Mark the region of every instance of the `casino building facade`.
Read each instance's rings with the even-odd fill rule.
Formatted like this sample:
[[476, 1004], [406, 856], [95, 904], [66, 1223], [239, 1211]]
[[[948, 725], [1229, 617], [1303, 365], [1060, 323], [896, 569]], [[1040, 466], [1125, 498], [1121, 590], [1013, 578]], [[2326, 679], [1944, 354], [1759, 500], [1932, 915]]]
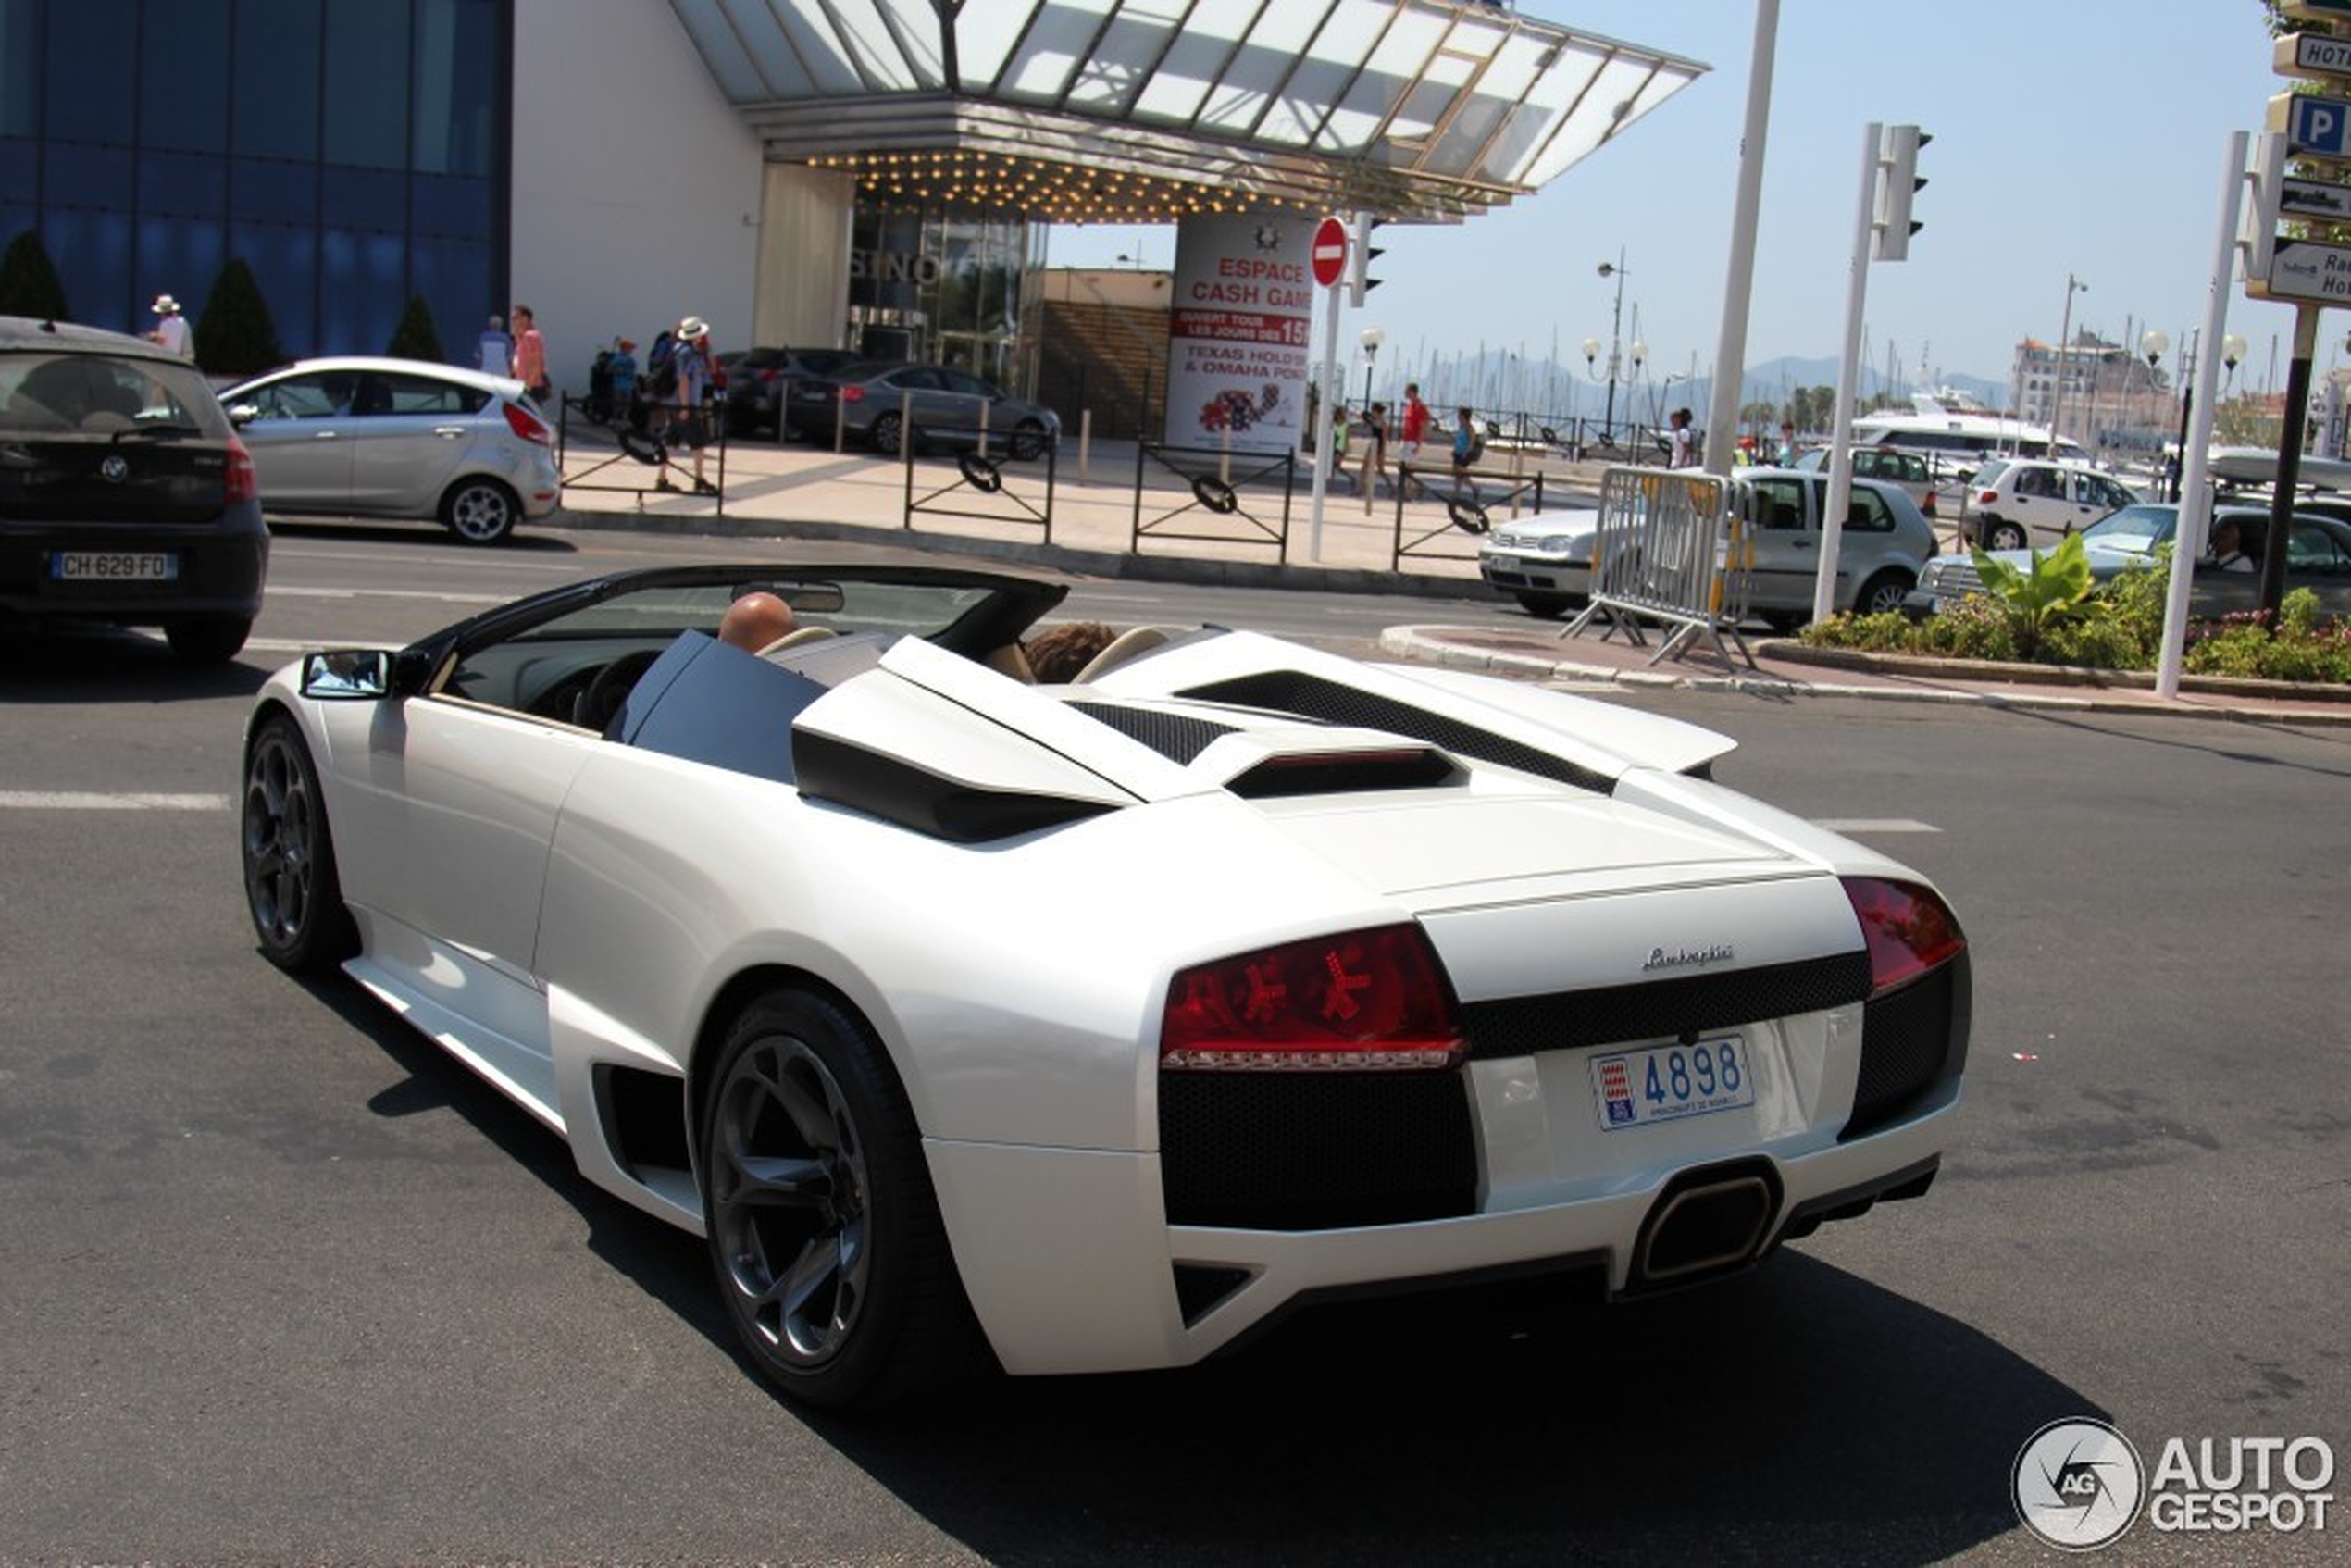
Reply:
[[1694, 80], [1702, 65], [1486, 5], [1437, 0], [0, 0], [0, 241], [37, 233], [81, 320], [142, 330], [153, 295], [169, 291], [195, 316], [230, 257], [252, 268], [289, 354], [379, 351], [412, 297], [425, 301], [451, 358], [463, 358], [487, 316], [520, 300], [534, 306], [558, 382], [578, 388], [598, 346], [696, 314], [712, 320], [718, 345], [825, 344], [964, 364], [1018, 387], [1036, 381], [1051, 225], [1173, 224], [1177, 263], [1213, 244], [1295, 243], [1323, 214], [1361, 210], [1399, 222], [1460, 222], [1533, 192]]

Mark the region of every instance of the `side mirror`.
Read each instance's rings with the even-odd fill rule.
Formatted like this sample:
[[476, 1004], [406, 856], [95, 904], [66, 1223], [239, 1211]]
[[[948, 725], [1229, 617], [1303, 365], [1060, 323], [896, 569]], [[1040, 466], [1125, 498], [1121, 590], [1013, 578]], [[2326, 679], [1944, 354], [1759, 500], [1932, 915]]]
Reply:
[[384, 699], [392, 690], [393, 653], [380, 649], [342, 649], [312, 653], [305, 657], [300, 683], [301, 693], [306, 698], [330, 701], [368, 701]]
[[239, 404], [224, 409], [232, 425], [242, 429], [259, 417], [259, 408], [251, 404]]

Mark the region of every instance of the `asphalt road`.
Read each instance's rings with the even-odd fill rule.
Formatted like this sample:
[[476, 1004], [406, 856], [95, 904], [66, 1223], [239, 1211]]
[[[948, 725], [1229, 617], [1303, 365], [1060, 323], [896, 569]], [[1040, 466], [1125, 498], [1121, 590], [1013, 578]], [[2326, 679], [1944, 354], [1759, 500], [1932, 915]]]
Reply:
[[[2060, 1415], [2111, 1418], [2152, 1458], [2163, 1438], [2320, 1435], [2351, 1458], [2351, 1363], [2345, 1353], [2351, 1076], [2344, 1071], [2351, 732], [1660, 692], [1638, 700], [1738, 737], [1722, 779], [1880, 845], [1938, 879], [1971, 931], [1978, 999], [1969, 1096], [1934, 1192], [1828, 1229], [1738, 1282], [1641, 1306], [1449, 1301], [1300, 1325], [1237, 1362], [1158, 1376], [981, 1384], [930, 1410], [876, 1423], [806, 1416], [768, 1394], [733, 1354], [698, 1243], [588, 1188], [549, 1135], [347, 984], [297, 985], [255, 955], [236, 882], [232, 792], [238, 717], [264, 670], [296, 643], [403, 639], [535, 583], [682, 553], [678, 543], [586, 534], [486, 555], [391, 531], [281, 538], [257, 648], [228, 671], [186, 673], [145, 639], [109, 636], [0, 650], [0, 895], [9, 918], [0, 1010], [0, 1562], [1060, 1563], [2047, 1562], [2009, 1511], [2008, 1470], [2028, 1435]], [[1071, 610], [1117, 619], [1307, 620], [1338, 641], [1372, 636], [1384, 608], [1086, 585]], [[2346, 1518], [2325, 1537], [2128, 1537], [2118, 1562], [2338, 1561]], [[1395, 621], [1474, 614], [1402, 603]], [[70, 796], [150, 795], [136, 810]]]

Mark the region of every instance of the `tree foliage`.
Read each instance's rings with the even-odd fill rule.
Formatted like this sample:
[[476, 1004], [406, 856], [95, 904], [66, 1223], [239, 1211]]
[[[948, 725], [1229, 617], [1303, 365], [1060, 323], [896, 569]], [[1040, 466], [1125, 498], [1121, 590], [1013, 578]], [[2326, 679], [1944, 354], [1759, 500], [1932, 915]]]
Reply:
[[36, 231], [28, 229], [15, 237], [0, 255], [0, 313], [50, 320], [71, 319], [61, 280]]
[[247, 376], [274, 367], [288, 358], [279, 341], [271, 313], [249, 266], [241, 257], [230, 257], [210, 286], [202, 314], [195, 325], [193, 340], [196, 363], [207, 372], [224, 376]]
[[444, 354], [429, 304], [420, 294], [411, 294], [384, 353], [392, 356], [434, 362], [443, 361]]

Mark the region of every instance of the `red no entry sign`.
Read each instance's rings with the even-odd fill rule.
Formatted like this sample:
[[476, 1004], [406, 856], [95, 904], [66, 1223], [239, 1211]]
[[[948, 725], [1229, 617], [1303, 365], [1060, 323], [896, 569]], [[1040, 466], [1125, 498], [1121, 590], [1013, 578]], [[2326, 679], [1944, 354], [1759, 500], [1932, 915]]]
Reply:
[[1312, 243], [1312, 277], [1319, 285], [1329, 287], [1337, 285], [1346, 270], [1347, 228], [1337, 218], [1325, 218], [1317, 228]]

